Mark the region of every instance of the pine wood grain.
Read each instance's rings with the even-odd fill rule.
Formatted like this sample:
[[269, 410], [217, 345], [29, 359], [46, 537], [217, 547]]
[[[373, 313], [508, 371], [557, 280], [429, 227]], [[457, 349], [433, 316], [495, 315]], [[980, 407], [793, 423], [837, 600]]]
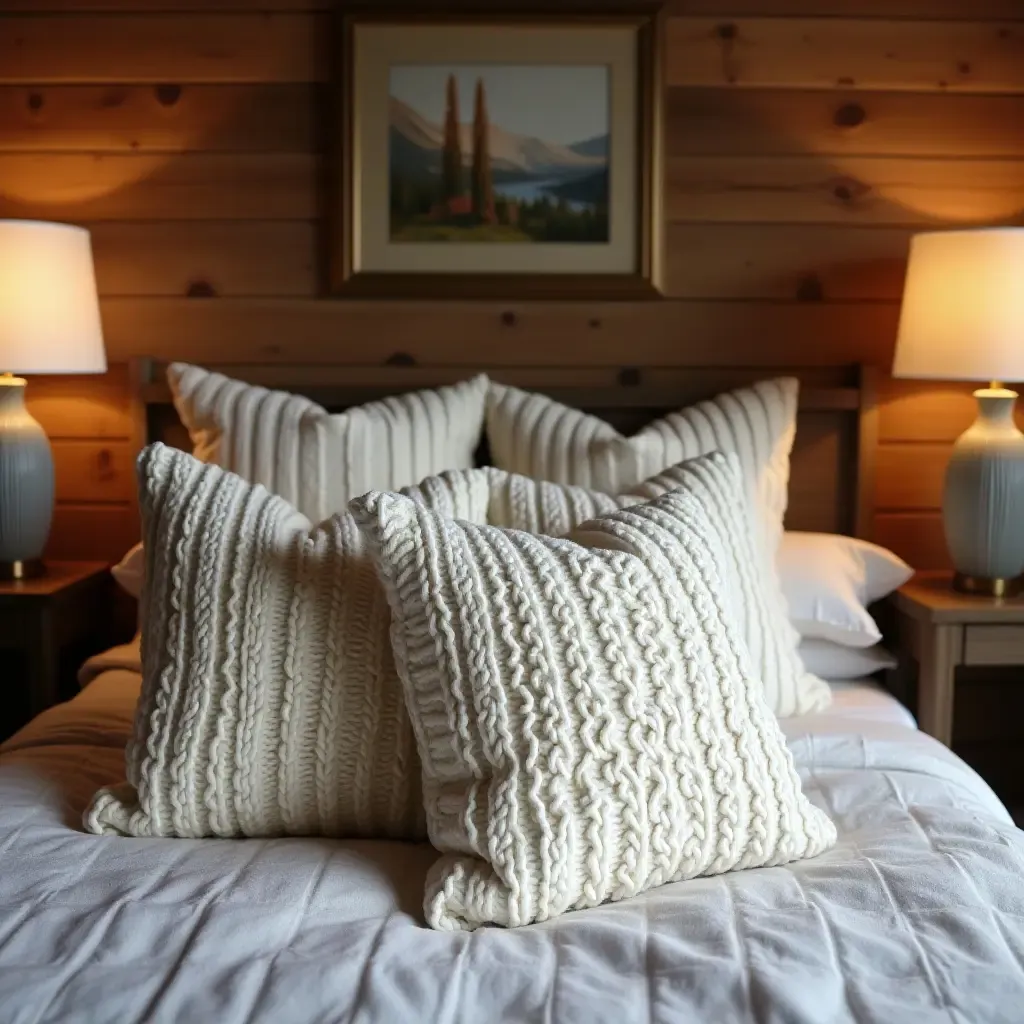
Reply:
[[215, 13], [69, 14], [65, 16], [26, 15], [6, 22], [0, 37], [0, 82], [10, 84], [41, 83], [243, 83], [295, 83], [326, 79], [329, 35], [325, 14]]
[[136, 493], [133, 450], [129, 441], [57, 440], [52, 442], [55, 471], [56, 497], [59, 502], [130, 502], [135, 500]]
[[876, 483], [875, 506], [878, 511], [897, 510], [935, 510], [941, 508], [943, 483], [951, 448], [951, 444], [940, 442], [908, 443], [891, 442], [879, 445], [876, 455]]
[[116, 563], [140, 537], [137, 507], [133, 504], [68, 504], [58, 503], [54, 511], [54, 517], [49, 540], [44, 556], [49, 559], [88, 559]]
[[1012, 22], [984, 21], [953, 22], [839, 18], [728, 18], [676, 17], [667, 22], [666, 78], [670, 85], [832, 89], [838, 86], [868, 89], [929, 90], [992, 93], [1024, 93], [1024, 25]]
[[1024, 164], [1011, 160], [937, 160], [848, 156], [756, 157], [678, 157], [667, 160], [665, 209], [670, 220], [797, 223], [871, 224], [931, 227], [952, 223], [963, 224], [1024, 222]]
[[409, 354], [424, 365], [477, 365], [483, 368], [516, 365], [553, 366], [623, 365], [634, 366], [736, 365], [764, 367], [838, 365], [864, 360], [888, 364], [899, 311], [894, 304], [730, 302], [564, 303], [515, 304], [424, 302], [395, 303], [214, 299], [106, 299], [102, 304], [108, 354], [116, 361], [139, 355], [210, 362], [212, 352], [219, 362], [301, 362], [364, 365], [380, 364], [397, 353]]
[[951, 564], [945, 543], [940, 512], [900, 512], [876, 513], [871, 540], [893, 551], [918, 570], [937, 569], [951, 569]]
[[195, 220], [214, 219], [310, 220], [320, 213], [316, 187], [316, 158], [311, 154], [98, 154], [0, 153], [0, 217], [22, 217], [82, 222], [102, 220], [159, 219]]
[[902, 294], [911, 231], [898, 228], [854, 228], [839, 226], [784, 225], [680, 224], [672, 224], [666, 233], [666, 292], [680, 298], [788, 299], [815, 302], [825, 300], [899, 300]]
[[263, 153], [312, 151], [318, 147], [316, 119], [325, 108], [325, 90], [307, 85], [183, 85], [164, 83], [156, 85], [36, 85], [0, 86], [0, 151], [172, 152], [187, 151]]
[[73, 376], [31, 376], [26, 392], [26, 404], [29, 411], [43, 426], [51, 440], [64, 438], [127, 439], [130, 435], [130, 392], [127, 365], [112, 363], [105, 375]]
[[301, 296], [312, 297], [318, 291], [316, 232], [312, 222], [250, 222], [204, 221], [196, 223], [135, 221], [91, 224], [99, 294], [111, 296]]
[[[887, 380], [883, 385], [880, 404], [880, 435], [886, 441], [952, 442], [971, 425], [977, 415], [977, 404], [971, 393], [980, 385], [975, 384], [901, 380]], [[1016, 410], [1018, 424], [1024, 429], [1024, 403], [1018, 402]]]
[[[1023, 19], [1024, 15], [1018, 0], [983, 0], [967, 3], [962, 0], [667, 0], [666, 9], [675, 14], [712, 15], [723, 17], [756, 16], [826, 16], [840, 18], [857, 18], [866, 17], [969, 20], [976, 19]], [[303, 2], [303, 0], [272, 0], [275, 6], [280, 3]], [[92, 2], [92, 0], [61, 0], [61, 2]], [[128, 2], [128, 0], [98, 0], [98, 2]], [[244, 2], [244, 0], [214, 0], [217, 2]]]
[[884, 91], [772, 89], [768, 90], [678, 87], [665, 90], [666, 148], [668, 156], [718, 156], [838, 155], [940, 157], [1024, 157], [1024, 103], [1019, 96]]

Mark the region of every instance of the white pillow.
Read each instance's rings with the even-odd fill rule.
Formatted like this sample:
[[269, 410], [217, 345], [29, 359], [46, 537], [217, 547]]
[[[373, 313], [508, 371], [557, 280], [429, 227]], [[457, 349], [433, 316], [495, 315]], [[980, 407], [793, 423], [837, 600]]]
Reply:
[[893, 592], [913, 575], [913, 569], [889, 550], [862, 540], [833, 534], [786, 532], [775, 559], [791, 621], [802, 637], [827, 639], [850, 647], [869, 647], [881, 641], [881, 633], [865, 606]]
[[[743, 581], [740, 605], [735, 611], [745, 641], [752, 654], [756, 671], [764, 683], [768, 704], [778, 716], [788, 716], [823, 710], [831, 701], [831, 692], [825, 682], [806, 671], [797, 651], [799, 636], [787, 618], [786, 608], [773, 559], [758, 532], [750, 527], [753, 513], [745, 492], [741, 501], [718, 510], [718, 514], [729, 521], [739, 540], [731, 550], [737, 577]], [[661, 495], [677, 488], [705, 487], [700, 477], [703, 459], [683, 463], [631, 488], [631, 492], [614, 497], [582, 488], [543, 482], [493, 468], [445, 473], [442, 478], [446, 488], [455, 489], [457, 480], [488, 477], [490, 497], [486, 521], [491, 525], [553, 536], [566, 535], [584, 520]], [[735, 462], [739, 473], [738, 458], [734, 455], [722, 457]]]
[[[315, 527], [283, 499], [181, 452], [157, 444], [143, 451], [138, 462], [146, 567], [142, 625], [143, 683], [126, 760], [127, 784], [99, 791], [84, 816], [88, 831], [143, 836], [220, 837], [290, 835], [424, 837], [418, 760], [388, 637], [390, 619], [387, 602], [352, 516], [345, 512]], [[443, 511], [476, 515], [470, 490], [444, 495]], [[439, 492], [436, 482], [430, 492], [411, 491], [419, 501]], [[478, 493], [480, 509], [486, 508], [486, 489]]]
[[788, 496], [789, 458], [795, 434], [799, 384], [795, 378], [779, 378], [727, 393], [666, 416], [628, 438], [598, 418], [563, 405], [543, 395], [491, 382], [488, 391], [486, 427], [492, 462], [498, 468], [541, 480], [582, 487], [607, 494], [618, 494], [670, 466], [715, 450], [738, 455], [746, 487], [755, 502], [758, 520], [772, 549], [779, 543]]
[[698, 470], [709, 492], [679, 492], [590, 521], [571, 539], [555, 539], [446, 519], [402, 497], [374, 492], [350, 504], [361, 527], [371, 541], [393, 612], [392, 639], [422, 762], [430, 841], [443, 854], [426, 879], [425, 915], [432, 928], [470, 930], [486, 922], [515, 927], [630, 896], [666, 882], [812, 857], [834, 844], [837, 832], [825, 814], [806, 799], [778, 724], [766, 704], [732, 614], [732, 546], [744, 542], [718, 510], [743, 502], [742, 486], [732, 465], [714, 460]]
[[145, 574], [145, 557], [142, 544], [138, 543], [124, 555], [119, 563], [111, 568], [111, 572], [115, 580], [129, 595], [138, 600], [141, 596], [144, 584]]
[[334, 415], [304, 397], [254, 386], [190, 365], [178, 363], [168, 366], [167, 376], [178, 413], [192, 440], [196, 458], [223, 467], [285, 498], [314, 522], [344, 509], [348, 500], [372, 488], [398, 490], [446, 469], [471, 467], [483, 430], [487, 377], [482, 375], [449, 387], [413, 392], [362, 405]]
[[798, 651], [806, 670], [825, 680], [832, 681], [858, 679], [895, 667], [896, 659], [881, 645], [859, 648], [837, 644], [832, 641], [814, 638], [801, 640]]

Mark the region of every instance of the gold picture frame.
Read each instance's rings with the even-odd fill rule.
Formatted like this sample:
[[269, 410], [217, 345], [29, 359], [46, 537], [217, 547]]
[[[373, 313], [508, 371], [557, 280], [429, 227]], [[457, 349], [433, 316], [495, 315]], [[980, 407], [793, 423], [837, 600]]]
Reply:
[[[407, 6], [339, 4], [336, 16], [334, 154], [331, 164], [330, 288], [334, 295], [359, 298], [460, 299], [652, 299], [662, 296], [661, 124], [663, 20], [660, 2], [593, 2], [558, 13], [461, 3], [445, 14]], [[488, 206], [456, 196], [425, 207], [420, 181], [442, 189], [440, 163], [447, 160], [449, 140], [477, 138], [477, 118], [483, 117], [482, 137], [494, 140], [478, 77], [474, 123], [460, 121], [455, 77], [482, 67], [505, 74], [505, 96], [515, 93], [513, 74], [532, 74], [535, 91], [544, 75], [567, 74], [566, 82], [607, 67], [607, 126], [602, 155], [579, 148], [600, 140], [552, 145], [553, 159], [570, 149], [587, 155], [558, 166], [564, 176], [537, 184], [537, 176], [548, 172], [508, 165], [505, 176], [533, 174], [531, 181], [491, 186], [492, 141], [483, 143]], [[396, 197], [396, 74], [410, 72], [434, 83], [439, 74], [448, 74], [448, 106], [444, 116], [431, 121], [412, 109], [417, 124], [429, 126], [428, 150], [415, 150], [417, 184], [412, 189], [415, 217], [398, 229]], [[457, 179], [473, 174], [468, 190], [477, 196], [476, 157], [453, 140]], [[573, 110], [537, 114], [535, 103], [519, 115], [556, 121], [565, 133]], [[581, 87], [557, 94], [585, 102]], [[508, 199], [502, 189], [525, 191], [529, 199]], [[471, 207], [478, 214], [471, 227], [462, 227]], [[501, 139], [524, 139], [494, 126]], [[574, 188], [589, 202], [563, 197]], [[430, 97], [434, 109], [439, 103], [436, 87]]]

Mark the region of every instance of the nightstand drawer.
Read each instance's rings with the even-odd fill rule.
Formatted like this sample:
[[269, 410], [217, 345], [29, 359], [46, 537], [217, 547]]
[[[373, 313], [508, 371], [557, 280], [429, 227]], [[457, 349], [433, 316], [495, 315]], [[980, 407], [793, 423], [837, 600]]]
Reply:
[[1015, 665], [1024, 664], [1024, 625], [977, 625], [965, 627], [964, 664], [973, 666], [988, 665]]

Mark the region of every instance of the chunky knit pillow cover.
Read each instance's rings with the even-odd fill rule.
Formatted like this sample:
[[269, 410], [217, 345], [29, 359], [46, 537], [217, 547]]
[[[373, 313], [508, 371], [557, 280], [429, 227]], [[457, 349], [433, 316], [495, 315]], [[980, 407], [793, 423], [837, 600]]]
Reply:
[[[492, 468], [448, 472], [437, 481], [448, 490], [481, 488], [481, 478], [486, 478], [489, 495], [486, 521], [491, 525], [551, 536], [563, 536], [589, 518], [648, 500], [679, 487], [699, 493], [701, 500], [729, 522], [729, 528], [736, 541], [729, 550], [735, 592], [735, 614], [744, 640], [753, 657], [754, 669], [763, 681], [768, 705], [780, 718], [823, 710], [833, 699], [829, 685], [807, 670], [798, 652], [799, 636], [789, 618], [775, 562], [760, 533], [752, 525], [753, 512], [741, 485], [726, 501], [727, 485], [707, 477], [716, 474], [716, 459], [700, 458], [669, 468], [663, 473], [634, 486], [629, 493], [611, 496], [581, 488], [543, 482]], [[739, 463], [737, 455], [723, 456], [739, 479]], [[480, 508], [479, 495], [472, 507]]]
[[[143, 684], [126, 761], [127, 784], [98, 792], [84, 818], [87, 830], [145, 836], [260, 836], [309, 834], [422, 838], [425, 834], [418, 761], [388, 638], [390, 618], [386, 599], [353, 518], [345, 512], [315, 527], [283, 500], [214, 466], [205, 466], [186, 454], [157, 444], [143, 451], [138, 463], [146, 559], [142, 648]], [[437, 481], [409, 493], [451, 514], [480, 518], [486, 507], [486, 491]]]
[[630, 490], [636, 483], [673, 465], [715, 450], [738, 455], [746, 485], [756, 504], [758, 521], [773, 552], [781, 539], [788, 497], [789, 459], [796, 428], [798, 381], [792, 378], [778, 378], [726, 393], [664, 417], [628, 438], [602, 420], [538, 394], [490, 381], [487, 402], [486, 427], [493, 466], [521, 475], [613, 495]]
[[[584, 524], [577, 543], [445, 519], [405, 497], [374, 492], [350, 504], [377, 557], [393, 613], [392, 639], [422, 762], [430, 841], [443, 853], [427, 878], [425, 913], [431, 927], [456, 931], [491, 922], [514, 927], [631, 895], [662, 883], [742, 868], [778, 864], [818, 854], [835, 841], [835, 827], [805, 797], [778, 725], [766, 706], [727, 600], [731, 526], [694, 494], [676, 492]], [[735, 500], [734, 479], [721, 500]]]
[[223, 467], [283, 497], [314, 522], [345, 509], [348, 500], [373, 488], [396, 490], [450, 468], [470, 468], [483, 431], [487, 378], [482, 375], [456, 385], [394, 396], [333, 415], [304, 397], [254, 386], [192, 365], [178, 363], [168, 366], [167, 375], [176, 409], [191, 437], [196, 458]]

